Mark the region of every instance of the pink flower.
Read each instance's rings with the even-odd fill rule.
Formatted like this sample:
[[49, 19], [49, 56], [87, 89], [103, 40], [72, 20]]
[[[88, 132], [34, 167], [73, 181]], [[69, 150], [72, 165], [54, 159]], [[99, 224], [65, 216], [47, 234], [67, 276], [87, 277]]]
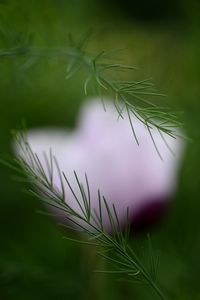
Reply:
[[[137, 145], [130, 127], [128, 116], [124, 113], [124, 119], [118, 117], [113, 102], [106, 101], [106, 113], [104, 110], [101, 101], [97, 99], [96, 101], [87, 102], [83, 107], [78, 119], [77, 128], [71, 132], [64, 129], [51, 128], [47, 129], [36, 129], [28, 131], [28, 141], [32, 149], [38, 156], [45, 170], [47, 169], [43, 153], [49, 153], [49, 149], [51, 149], [56, 158], [62, 172], [64, 172], [76, 194], [80, 196], [80, 192], [74, 174], [75, 170], [81, 183], [85, 184], [85, 172], [87, 175], [90, 187], [91, 199], [91, 208], [98, 210], [98, 189], [110, 205], [114, 204], [121, 224], [125, 222], [126, 211], [128, 206], [134, 226], [139, 227], [154, 222], [160, 218], [167, 205], [174, 194], [177, 184], [177, 178], [183, 146], [182, 140], [178, 138], [172, 138], [165, 134], [163, 135], [167, 143], [173, 151], [174, 156], [169, 150], [160, 134], [156, 129], [152, 130], [153, 137], [164, 160], [161, 160], [155, 149], [150, 135], [146, 127], [137, 118], [133, 119], [133, 125], [139, 140], [139, 146]], [[71, 192], [68, 185], [66, 183], [65, 188], [66, 201], [71, 207], [80, 212], [80, 209]], [[61, 190], [60, 180], [58, 172], [54, 172], [54, 185]], [[106, 213], [104, 216], [104, 226], [110, 231], [110, 224]]]

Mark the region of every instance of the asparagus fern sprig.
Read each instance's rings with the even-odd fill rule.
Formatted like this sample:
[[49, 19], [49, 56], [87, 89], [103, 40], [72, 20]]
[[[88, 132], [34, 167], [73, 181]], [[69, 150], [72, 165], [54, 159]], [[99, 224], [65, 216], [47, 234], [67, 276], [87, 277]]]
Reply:
[[[176, 128], [182, 126], [176, 114], [170, 112], [169, 108], [158, 106], [152, 98], [163, 96], [163, 94], [159, 93], [154, 90], [152, 82], [148, 79], [142, 80], [121, 80], [120, 75], [125, 71], [134, 70], [135, 68], [131, 66], [113, 62], [113, 51], [102, 51], [97, 54], [91, 54], [86, 47], [90, 34], [88, 33], [76, 41], [75, 41], [70, 34], [68, 44], [64, 47], [50, 48], [34, 47], [25, 42], [8, 49], [0, 49], [0, 58], [23, 56], [27, 58], [27, 60], [31, 57], [38, 59], [46, 57], [49, 58], [58, 58], [67, 60], [66, 77], [68, 79], [75, 75], [75, 73], [81, 69], [85, 70], [87, 74], [83, 85], [85, 94], [88, 95], [88, 86], [92, 83], [103, 100], [104, 95], [111, 95], [119, 117], [124, 119], [124, 113], [127, 113], [129, 119], [131, 128], [136, 141], [139, 145], [139, 138], [133, 124], [133, 119], [136, 118], [144, 124], [148, 130], [154, 144], [153, 129], [158, 130], [161, 135], [164, 133], [174, 138], [178, 135]], [[157, 151], [159, 154], [159, 151], [155, 145]], [[105, 110], [106, 108], [102, 100]]]
[[[36, 153], [34, 153], [29, 144], [24, 133], [20, 132], [16, 134], [17, 151], [21, 154], [14, 160], [14, 164], [7, 161], [3, 163], [19, 173], [21, 178], [30, 184], [29, 192], [56, 210], [60, 210], [65, 217], [67, 222], [61, 225], [80, 234], [77, 239], [66, 237], [68, 240], [97, 247], [97, 251], [100, 256], [109, 262], [114, 267], [110, 270], [100, 270], [97, 272], [105, 272], [109, 273], [120, 274], [128, 278], [133, 281], [139, 281], [148, 284], [162, 300], [167, 299], [159, 288], [156, 277], [157, 269], [157, 259], [153, 256], [152, 248], [149, 241], [149, 263], [150, 267], [146, 267], [134, 249], [131, 248], [129, 242], [130, 223], [129, 214], [129, 210], [127, 207], [125, 224], [122, 228], [115, 205], [107, 201], [101, 191], [97, 190], [98, 198], [98, 210], [92, 209], [92, 203], [89, 180], [86, 174], [84, 182], [80, 181], [77, 173], [74, 170], [74, 175], [77, 188], [73, 188], [65, 173], [60, 167], [56, 158], [50, 149], [48, 153], [43, 153], [43, 159], [42, 161]], [[73, 197], [73, 201], [78, 205], [76, 210], [68, 201], [69, 195], [65, 193], [68, 189]], [[106, 217], [109, 221], [111, 232], [108, 232], [104, 222]], [[55, 184], [54, 179], [56, 173], [59, 179], [59, 186]], [[85, 239], [80, 239], [81, 235]]]

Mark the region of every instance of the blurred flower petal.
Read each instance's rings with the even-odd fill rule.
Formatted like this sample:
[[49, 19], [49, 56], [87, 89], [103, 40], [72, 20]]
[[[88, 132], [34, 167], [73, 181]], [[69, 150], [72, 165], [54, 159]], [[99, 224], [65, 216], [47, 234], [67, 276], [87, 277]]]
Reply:
[[[174, 194], [177, 183], [179, 166], [183, 150], [183, 141], [177, 137], [176, 139], [163, 134], [165, 140], [174, 153], [174, 155], [170, 152], [159, 132], [153, 128], [152, 132], [155, 142], [163, 158], [163, 162], [156, 151], [150, 135], [145, 125], [137, 119], [133, 119], [133, 125], [139, 141], [139, 147], [134, 138], [130, 125], [128, 117], [125, 112], [123, 120], [117, 116], [116, 109], [112, 102], [106, 101], [106, 111], [104, 111], [101, 101], [97, 99], [92, 101], [88, 101], [83, 107], [78, 119], [77, 128], [72, 132], [68, 132], [63, 129], [46, 129], [30, 130], [28, 133], [28, 141], [33, 151], [37, 154], [45, 169], [46, 167], [43, 152], [48, 153], [50, 148], [55, 156], [62, 171], [64, 171], [70, 183], [77, 195], [81, 195], [74, 176], [74, 169], [80, 181], [85, 183], [85, 172], [89, 181], [92, 203], [92, 209], [98, 210], [98, 188], [111, 205], [115, 205], [121, 225], [125, 222], [126, 211], [128, 206], [134, 223], [141, 224], [146, 222], [151, 224], [162, 213], [163, 209]], [[81, 211], [75, 200], [66, 183], [65, 190], [66, 200], [75, 210]], [[54, 182], [56, 187], [61, 188], [58, 173], [54, 172]], [[105, 213], [104, 218], [104, 224], [110, 231], [110, 226], [108, 218]]]

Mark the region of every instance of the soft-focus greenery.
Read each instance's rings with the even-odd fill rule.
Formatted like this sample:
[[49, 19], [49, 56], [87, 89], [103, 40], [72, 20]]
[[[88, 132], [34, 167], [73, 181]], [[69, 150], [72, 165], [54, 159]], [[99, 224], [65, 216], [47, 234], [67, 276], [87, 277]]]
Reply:
[[[168, 94], [167, 101], [172, 108], [184, 111], [185, 130], [192, 141], [187, 145], [183, 164], [180, 174], [180, 185], [170, 213], [162, 225], [151, 233], [154, 248], [159, 250], [161, 255], [159, 273], [160, 281], [169, 293], [169, 299], [200, 299], [199, 279], [200, 275], [200, 224], [199, 219], [200, 205], [199, 201], [200, 187], [199, 165], [200, 141], [199, 119], [200, 77], [200, 39], [199, 3], [194, 1], [178, 1], [179, 13], [165, 19], [139, 18], [135, 19], [126, 3], [119, 4], [113, 1], [83, 0], [66, 1], [62, 0], [28, 1], [9, 1], [0, 1], [0, 49], [12, 46], [22, 34], [30, 38], [30, 43], [39, 46], [63, 46], [66, 42], [68, 33], [78, 36], [91, 26], [95, 33], [90, 44], [90, 49], [97, 51], [122, 48], [128, 48], [117, 55], [126, 63], [130, 63], [139, 69], [128, 75], [137, 79], [152, 78], [158, 88]], [[52, 219], [36, 212], [42, 209], [42, 204], [23, 192], [24, 185], [11, 180], [13, 173], [2, 165], [0, 169], [1, 189], [0, 216], [1, 225], [0, 230], [1, 236], [0, 259], [0, 300], [44, 299], [115, 299], [156, 299], [146, 286], [116, 281], [116, 277], [98, 275], [92, 272], [96, 268], [103, 267], [93, 250], [87, 247], [81, 248], [63, 239], [64, 232], [57, 227]], [[11, 154], [12, 144], [10, 130], [19, 126], [22, 119], [26, 119], [28, 127], [53, 126], [73, 127], [78, 109], [84, 97], [81, 74], [68, 81], [65, 79], [66, 61], [42, 58], [39, 60], [19, 58], [0, 58], [0, 154]], [[138, 243], [142, 250], [146, 240], [145, 236], [137, 236]]]

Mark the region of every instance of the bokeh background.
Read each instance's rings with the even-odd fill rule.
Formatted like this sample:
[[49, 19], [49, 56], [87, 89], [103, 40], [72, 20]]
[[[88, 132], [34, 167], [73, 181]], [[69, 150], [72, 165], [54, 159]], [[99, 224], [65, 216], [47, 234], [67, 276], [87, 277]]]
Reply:
[[[4, 49], [19, 44], [23, 40], [28, 40], [31, 45], [46, 47], [57, 47], [66, 45], [68, 32], [77, 37], [89, 28], [93, 28], [94, 33], [88, 48], [97, 53], [103, 50], [126, 48], [120, 55], [124, 63], [129, 63], [137, 67], [136, 72], [129, 74], [137, 79], [152, 78], [157, 88], [168, 95], [167, 101], [173, 109], [183, 111], [182, 119], [185, 124], [185, 131], [192, 140], [187, 146], [179, 180], [179, 186], [171, 212], [159, 228], [151, 232], [153, 246], [160, 252], [159, 278], [162, 285], [169, 291], [171, 299], [200, 299], [199, 279], [200, 275], [200, 177], [199, 173], [200, 161], [200, 132], [199, 128], [200, 88], [200, 2], [196, 0], [185, 1], [179, 0], [170, 1], [148, 0], [136, 1], [126, 0], [122, 1], [102, 0], [75, 0], [71, 1], [57, 0], [43, 0], [15, 1], [5, 0], [0, 2], [0, 48]], [[80, 247], [63, 239], [65, 234], [50, 217], [42, 215], [37, 212], [43, 208], [41, 202], [23, 192], [24, 185], [13, 180], [13, 172], [1, 164], [0, 174], [0, 300], [59, 299], [132, 299], [157, 299], [146, 286], [119, 281], [115, 276], [101, 276], [92, 272], [101, 262], [97, 259], [94, 251], [85, 247]], [[34, 58], [14, 57], [4, 58], [0, 56], [0, 152], [2, 156], [12, 154], [11, 145], [12, 138], [11, 131], [19, 126], [22, 120], [26, 120], [27, 127], [54, 126], [62, 126], [73, 128], [79, 108], [84, 98], [83, 83], [83, 74], [78, 74], [67, 82], [65, 78], [67, 60], [63, 59]], [[141, 251], [145, 247], [146, 235], [135, 237]]]

